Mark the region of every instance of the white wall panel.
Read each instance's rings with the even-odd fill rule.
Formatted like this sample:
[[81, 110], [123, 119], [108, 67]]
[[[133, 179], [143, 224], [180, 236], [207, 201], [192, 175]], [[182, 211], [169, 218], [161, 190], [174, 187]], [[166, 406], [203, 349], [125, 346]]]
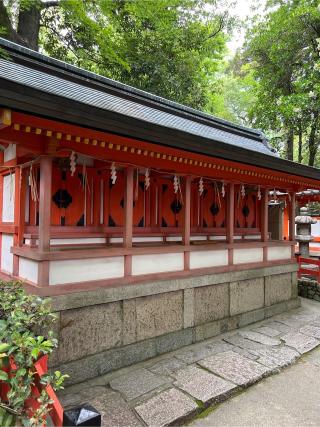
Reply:
[[124, 256], [118, 257], [110, 257], [98, 258], [56, 261], [50, 261], [49, 268], [49, 285], [63, 284], [75, 282], [81, 282], [114, 278], [120, 277], [124, 277]]
[[5, 222], [13, 222], [14, 220], [14, 214], [15, 182], [15, 174], [13, 173], [14, 174], [4, 176], [3, 185], [3, 202], [2, 221]]
[[316, 237], [320, 237], [320, 222], [318, 219], [316, 224], [311, 224], [311, 234]]
[[10, 253], [10, 250], [13, 245], [13, 235], [6, 234], [2, 234], [1, 249], [1, 270], [2, 270], [8, 273], [12, 274], [13, 270], [13, 254]]
[[132, 274], [135, 275], [150, 274], [155, 273], [177, 271], [184, 269], [184, 253], [170, 253], [168, 254], [160, 254], [140, 255], [136, 255], [132, 256]]
[[190, 268], [193, 269], [199, 268], [203, 268], [228, 265], [228, 250], [213, 250], [211, 251], [206, 251], [190, 252]]
[[38, 262], [31, 260], [25, 258], [19, 257], [19, 277], [27, 280], [34, 283], [38, 283]]
[[234, 249], [233, 254], [233, 260], [234, 264], [242, 264], [247, 263], [262, 262], [263, 260], [263, 248], [245, 248], [241, 249]]
[[277, 246], [273, 247], [268, 247], [268, 258], [267, 256], [268, 261], [279, 260], [286, 259], [290, 259], [291, 257], [291, 246]]

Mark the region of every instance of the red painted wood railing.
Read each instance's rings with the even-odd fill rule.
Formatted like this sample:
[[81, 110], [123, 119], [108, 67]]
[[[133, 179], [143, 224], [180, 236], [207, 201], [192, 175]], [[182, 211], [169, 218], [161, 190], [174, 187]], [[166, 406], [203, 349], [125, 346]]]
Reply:
[[[320, 260], [312, 258], [300, 257], [299, 255], [297, 258], [298, 265], [299, 263], [298, 275], [299, 279], [303, 274], [307, 274], [316, 278], [317, 282], [320, 283]], [[301, 266], [304, 264], [314, 265], [318, 267], [316, 268], [309, 268], [306, 266]]]
[[[40, 382], [41, 377], [48, 372], [48, 356], [44, 354], [35, 364], [35, 369], [34, 384], [32, 387], [32, 392], [31, 396], [25, 403], [28, 413], [31, 417], [33, 411], [37, 409], [39, 406], [37, 399], [40, 395], [41, 391], [44, 386]], [[56, 395], [52, 387], [49, 385], [44, 388], [53, 402], [50, 413], [51, 418], [55, 427], [62, 427], [63, 423], [63, 408]], [[8, 384], [0, 381], [0, 396], [1, 400], [5, 401], [9, 388]], [[17, 369], [13, 359], [10, 359], [10, 367], [4, 368], [8, 373], [11, 371]]]

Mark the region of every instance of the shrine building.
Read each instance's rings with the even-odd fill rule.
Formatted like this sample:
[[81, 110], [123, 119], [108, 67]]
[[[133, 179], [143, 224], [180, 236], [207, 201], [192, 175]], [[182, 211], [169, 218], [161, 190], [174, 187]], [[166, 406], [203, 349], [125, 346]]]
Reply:
[[[297, 294], [296, 262], [294, 254], [296, 193], [312, 188], [320, 190], [320, 170], [279, 158], [260, 131], [240, 126], [53, 59], [0, 38], [0, 149], [1, 163], [0, 186], [0, 267], [2, 278], [23, 280], [28, 291], [52, 298], [53, 308], [58, 314], [57, 332], [60, 344], [52, 363], [71, 375], [70, 382], [81, 381], [266, 318], [299, 305]], [[270, 220], [272, 192], [283, 192], [288, 214], [288, 229], [274, 237], [271, 229], [275, 220]]]

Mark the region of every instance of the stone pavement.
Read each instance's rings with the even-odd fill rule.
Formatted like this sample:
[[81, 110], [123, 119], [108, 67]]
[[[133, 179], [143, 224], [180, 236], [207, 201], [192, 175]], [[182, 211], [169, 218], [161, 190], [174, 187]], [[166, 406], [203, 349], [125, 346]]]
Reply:
[[198, 415], [209, 406], [223, 401], [261, 379], [277, 372], [282, 368], [293, 363], [300, 357], [320, 345], [320, 303], [309, 300], [302, 300], [302, 307], [249, 326], [178, 350], [161, 356], [68, 388], [59, 394], [63, 405], [67, 408], [83, 403], [90, 403], [102, 413], [103, 426], [118, 427], [127, 426], [148, 426], [157, 427], [173, 424], [180, 425]]

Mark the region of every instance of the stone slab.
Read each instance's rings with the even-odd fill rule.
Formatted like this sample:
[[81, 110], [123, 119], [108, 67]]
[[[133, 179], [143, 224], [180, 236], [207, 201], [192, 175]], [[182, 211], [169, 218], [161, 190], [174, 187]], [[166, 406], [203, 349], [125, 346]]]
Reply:
[[175, 386], [183, 390], [195, 398], [205, 403], [216, 401], [221, 401], [227, 397], [237, 386], [215, 375], [195, 366], [189, 366], [172, 374], [176, 380], [174, 383]]
[[272, 369], [278, 369], [289, 365], [295, 362], [295, 360], [299, 357], [299, 353], [295, 350], [285, 346], [277, 348], [269, 347], [264, 350], [260, 350], [256, 351], [256, 354], [259, 355], [258, 362]]
[[261, 308], [264, 306], [264, 278], [256, 278], [254, 279], [245, 280], [238, 282], [234, 282], [230, 283], [230, 314], [231, 316], [239, 314]]
[[305, 335], [318, 339], [320, 339], [320, 327], [312, 325], [307, 325], [303, 327], [302, 327], [299, 332]]
[[134, 412], [120, 394], [104, 386], [84, 386], [82, 383], [82, 387], [77, 390], [72, 386], [72, 391], [63, 394], [59, 394], [59, 399], [65, 409], [89, 403], [101, 413], [102, 419], [102, 427], [138, 427], [143, 426], [141, 422], [136, 416]]
[[136, 333], [137, 341], [165, 334], [182, 329], [183, 327], [183, 295], [182, 291], [177, 291], [143, 297], [136, 300], [136, 322], [137, 328]]
[[122, 315], [121, 304], [118, 302], [108, 304], [63, 311], [60, 318], [60, 324], [59, 345], [58, 352], [59, 362], [62, 363], [82, 358], [92, 354], [98, 353], [121, 345], [122, 335]]
[[183, 368], [187, 365], [182, 361], [174, 357], [160, 361], [152, 366], [148, 367], [149, 370], [154, 373], [160, 375], [170, 375], [171, 373]]
[[277, 321], [271, 321], [267, 323], [263, 326], [270, 328], [279, 332], [279, 334], [282, 333], [286, 333], [291, 331], [292, 329], [291, 327], [287, 325]]
[[266, 346], [262, 344], [255, 341], [252, 341], [245, 338], [238, 334], [234, 334], [223, 338], [226, 342], [244, 349], [246, 350], [253, 351], [266, 348], [264, 347]]
[[252, 341], [253, 341], [269, 346], [276, 346], [281, 344], [281, 340], [273, 338], [254, 331], [240, 331], [239, 334], [241, 336]]
[[214, 373], [240, 386], [247, 386], [257, 381], [266, 375], [270, 370], [266, 367], [260, 364], [232, 351], [221, 353], [197, 362], [202, 366]]
[[197, 404], [189, 397], [177, 389], [171, 388], [170, 389], [158, 394], [140, 405], [135, 407], [136, 411], [143, 420], [148, 426], [157, 427], [167, 426], [174, 422], [176, 423], [183, 418], [188, 416], [197, 410]]
[[280, 335], [280, 333], [279, 331], [267, 326], [261, 326], [261, 327], [254, 329], [254, 331], [260, 334], [266, 335], [270, 337], [275, 337], [279, 335]]
[[184, 314], [184, 328], [186, 328], [194, 326], [194, 289], [190, 288], [192, 289], [186, 289], [185, 288], [183, 297], [184, 299], [184, 306], [183, 310]]
[[194, 303], [195, 311], [194, 315], [195, 321], [195, 325], [197, 325], [221, 319], [229, 316], [229, 283], [222, 284], [209, 286], [194, 289]]
[[176, 353], [175, 357], [187, 364], [191, 364], [199, 360], [214, 354], [228, 350], [231, 346], [228, 344], [221, 341], [216, 343], [206, 344], [199, 345], [196, 347], [187, 348]]
[[301, 354], [308, 352], [319, 345], [320, 343], [319, 341], [312, 337], [304, 335], [304, 334], [297, 332], [293, 332], [287, 334], [282, 337], [287, 346], [292, 347], [298, 351]]
[[121, 376], [110, 381], [110, 387], [115, 390], [120, 391], [124, 395], [127, 400], [131, 400], [143, 395], [167, 383], [169, 383], [169, 379], [164, 377], [159, 376], [151, 372], [144, 368], [137, 370]]
[[275, 275], [265, 277], [265, 305], [270, 306], [274, 304], [289, 300], [291, 297], [292, 292], [291, 273], [287, 273], [283, 274]]

